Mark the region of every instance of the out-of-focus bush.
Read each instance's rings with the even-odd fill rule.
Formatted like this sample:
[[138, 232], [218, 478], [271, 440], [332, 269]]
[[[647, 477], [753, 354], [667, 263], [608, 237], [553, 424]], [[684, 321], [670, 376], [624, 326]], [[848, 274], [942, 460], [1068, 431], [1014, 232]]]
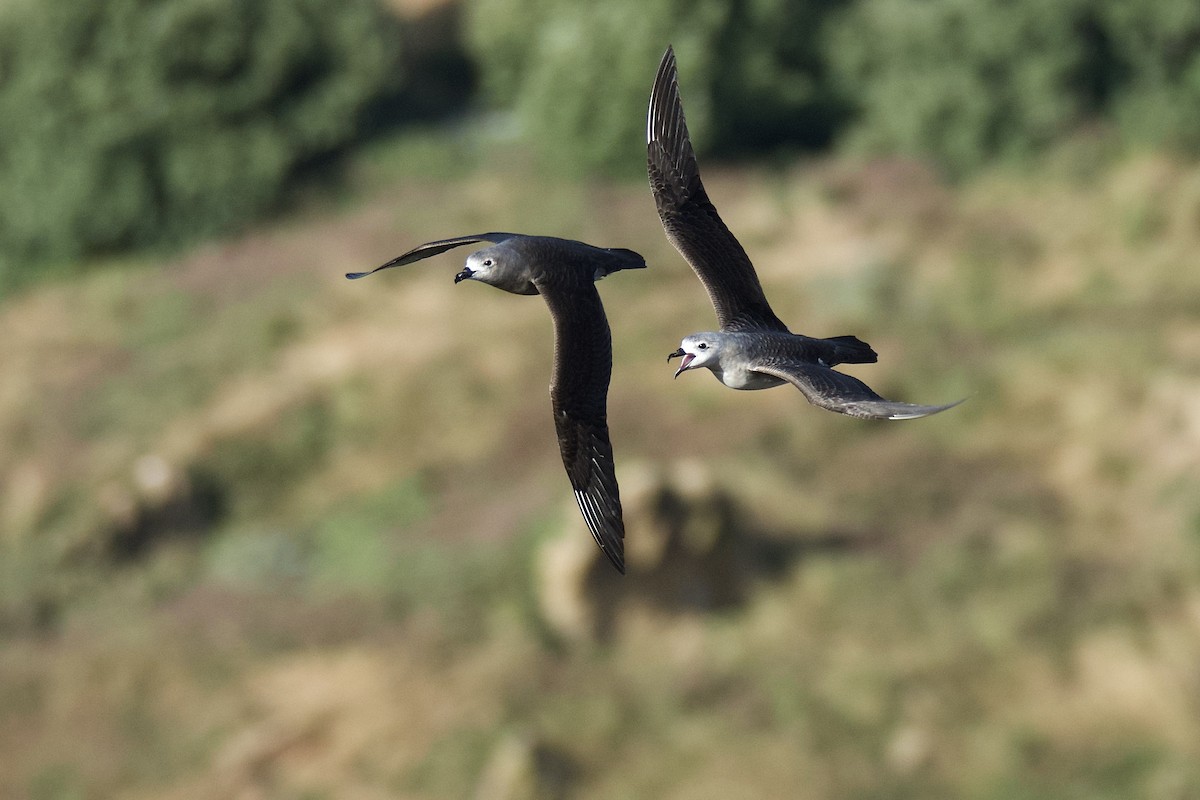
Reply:
[[[0, 6], [0, 285], [49, 261], [176, 241], [237, 228], [278, 206], [296, 175], [360, 137], [368, 108], [372, 133], [414, 118], [437, 118], [459, 111], [479, 78], [485, 105], [512, 110], [517, 132], [562, 173], [642, 172], [644, 114], [653, 71], [667, 43], [676, 45], [689, 121], [698, 150], [723, 154], [754, 153], [781, 146], [817, 148], [844, 143], [861, 149], [931, 158], [951, 173], [964, 174], [995, 158], [1038, 152], [1087, 123], [1118, 132], [1122, 140], [1200, 151], [1200, 2], [1180, 0], [801, 0], [459, 0], [409, 15], [404, 39], [377, 0], [14, 0]], [[486, 121], [511, 130], [499, 116]]]
[[1080, 86], [1088, 52], [1079, 27], [1087, 0], [1047, 3], [1033, 0], [860, 0], [833, 26], [827, 45], [828, 59], [845, 95], [857, 108], [849, 144], [868, 150], [933, 156], [945, 167], [959, 173], [975, 168], [991, 157], [1028, 153], [1044, 146], [1078, 123], [1085, 106]]
[[1113, 90], [1113, 115], [1121, 129], [1129, 139], [1154, 145], [1165, 145], [1193, 153], [1200, 153], [1200, 4], [1191, 0], [1157, 0], [1135, 3], [1107, 0], [1104, 7], [1104, 32], [1116, 64], [1111, 70], [1117, 83]]
[[854, 122], [845, 138], [849, 145], [872, 151], [899, 152], [932, 158], [952, 173], [963, 174], [994, 158], [1035, 153], [1085, 125], [1102, 125], [1128, 144], [1162, 145], [1200, 153], [1200, 5], [1190, 0], [1063, 0], [1049, 4], [1035, 0], [858, 0], [829, 29], [826, 50], [829, 65], [845, 98], [853, 105]]
[[41, 262], [178, 240], [239, 227], [278, 204], [287, 185], [303, 167], [345, 146], [356, 136], [365, 107], [397, 87], [397, 38], [390, 19], [373, 0], [95, 0], [41, 0], [8, 5], [0, 17], [0, 279]]
[[698, 148], [729, 151], [759, 149], [787, 142], [827, 144], [839, 118], [840, 106], [829, 92], [819, 45], [823, 20], [842, 3], [811, 0], [615, 0], [599, 3], [582, 0], [476, 0], [468, 6], [467, 36], [472, 56], [481, 64], [483, 87], [493, 105], [514, 109], [522, 136], [535, 144], [553, 166], [580, 171], [604, 170], [631, 173], [642, 170], [645, 111], [654, 70], [668, 42], [675, 44], [689, 123]]
[[1086, 125], [1116, 132], [1120, 140], [1200, 151], [1200, 5], [1190, 0], [1063, 0], [1051, 3], [1031, 0], [636, 0], [468, 0], [466, 37], [481, 74], [487, 102], [514, 112], [518, 134], [538, 148], [552, 166], [580, 171], [638, 171], [644, 113], [654, 66], [668, 41], [676, 46], [690, 126], [698, 149], [727, 154], [760, 151], [784, 145], [817, 149], [835, 142], [862, 150], [928, 157], [952, 174], [965, 174], [992, 160], [1038, 153]]

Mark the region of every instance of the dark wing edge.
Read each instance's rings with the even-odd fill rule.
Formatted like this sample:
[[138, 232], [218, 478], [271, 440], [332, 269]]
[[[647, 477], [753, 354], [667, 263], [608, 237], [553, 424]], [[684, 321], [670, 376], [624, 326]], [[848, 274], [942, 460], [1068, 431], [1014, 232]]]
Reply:
[[437, 255], [459, 246], [481, 242], [498, 243], [519, 235], [511, 233], [499, 232], [491, 232], [479, 234], [462, 236], [430, 242], [420, 245], [369, 271], [346, 273], [345, 277], [352, 280], [359, 279], [385, 269], [405, 265]]
[[945, 405], [922, 405], [886, 400], [857, 378], [817, 364], [794, 362], [776, 362], [771, 364], [759, 364], [752, 367], [755, 371], [776, 377], [795, 385], [813, 405], [838, 413], [865, 419], [885, 419], [892, 420], [921, 418], [944, 411], [964, 402], [965, 398]]
[[625, 574], [624, 553], [624, 526], [610, 440], [606, 424], [599, 425], [574, 419], [568, 411], [555, 407], [556, 428], [563, 460], [577, 503], [587, 527], [603, 553], [620, 573]]
[[673, 49], [669, 46], [660, 64], [652, 89], [647, 116], [647, 158], [649, 179], [658, 212], [668, 239], [689, 264], [706, 289], [722, 330], [788, 330], [770, 308], [752, 263], [736, 238], [725, 225], [708, 197], [701, 181], [679, 94], [677, 69]]
[[562, 460], [584, 520], [595, 541], [617, 570], [624, 574], [624, 523], [606, 414], [607, 395], [612, 363], [611, 335], [600, 298], [590, 277], [576, 271], [548, 271], [535, 284], [549, 307], [555, 327], [555, 361], [550, 391], [556, 431]]

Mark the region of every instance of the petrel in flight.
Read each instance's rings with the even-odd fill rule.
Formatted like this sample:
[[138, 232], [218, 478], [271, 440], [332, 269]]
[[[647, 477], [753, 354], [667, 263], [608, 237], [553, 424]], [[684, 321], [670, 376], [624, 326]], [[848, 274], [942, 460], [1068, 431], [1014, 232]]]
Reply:
[[612, 356], [610, 329], [594, 282], [618, 270], [646, 268], [645, 260], [637, 253], [623, 248], [599, 248], [577, 241], [548, 237], [492, 232], [425, 243], [369, 272], [347, 274], [347, 278], [356, 279], [386, 268], [409, 264], [469, 243], [488, 242], [492, 245], [468, 255], [465, 266], [455, 277], [455, 283], [473, 279], [517, 295], [543, 295], [553, 319], [555, 332], [555, 358], [550, 390], [554, 420], [562, 459], [582, 515], [598, 546], [621, 573], [625, 572], [623, 547], [624, 527], [606, 415], [606, 398], [611, 374]]
[[860, 418], [901, 419], [929, 416], [958, 404], [919, 405], [886, 400], [857, 379], [831, 368], [842, 363], [875, 363], [879, 357], [868, 344], [851, 335], [822, 339], [792, 333], [770, 308], [754, 268], [739, 242], [723, 223], [702, 184], [683, 113], [673, 50], [668, 46], [656, 76], [649, 103], [647, 127], [648, 172], [655, 203], [668, 238], [693, 269], [704, 286], [715, 309], [721, 331], [690, 334], [668, 358], [683, 357], [676, 374], [705, 366], [728, 387], [748, 390], [769, 388], [786, 382], [795, 385], [813, 405]]

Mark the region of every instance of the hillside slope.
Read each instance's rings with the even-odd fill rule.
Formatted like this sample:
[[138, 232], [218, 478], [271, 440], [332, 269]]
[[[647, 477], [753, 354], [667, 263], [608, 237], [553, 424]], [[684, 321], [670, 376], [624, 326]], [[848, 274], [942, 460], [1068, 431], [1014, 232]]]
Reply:
[[[0, 795], [19, 797], [671, 797], [791, 796], [801, 785], [810, 797], [1166, 797], [1200, 792], [1200, 494], [1200, 168], [1145, 156], [1098, 173], [991, 174], [953, 190], [910, 163], [816, 163], [767, 172], [706, 171], [711, 196], [750, 253], [779, 315], [808, 335], [858, 334], [880, 353], [880, 363], [852, 369], [884, 395], [915, 402], [969, 401], [928, 421], [871, 424], [814, 410], [795, 391], [733, 392], [694, 372], [674, 381], [664, 359], [683, 335], [714, 325], [702, 288], [663, 237], [644, 186], [553, 184], [517, 167], [453, 176], [363, 177], [366, 197], [162, 263], [101, 265], [76, 281], [33, 289], [0, 305], [0, 761]], [[731, 503], [727, 528], [768, 554], [729, 565], [746, 578], [741, 591], [718, 603], [707, 585], [658, 564], [586, 589], [616, 610], [600, 641], [565, 641], [540, 614], [539, 554], [560, 535], [590, 543], [570, 504], [547, 410], [552, 328], [542, 302], [452, 280], [459, 252], [350, 284], [341, 273], [374, 265], [421, 241], [496, 228], [546, 233], [639, 250], [651, 268], [600, 283], [615, 338], [610, 420], [619, 476], [631, 488], [655, 474], [697, 474]], [[631, 521], [630, 546], [649, 535]]]

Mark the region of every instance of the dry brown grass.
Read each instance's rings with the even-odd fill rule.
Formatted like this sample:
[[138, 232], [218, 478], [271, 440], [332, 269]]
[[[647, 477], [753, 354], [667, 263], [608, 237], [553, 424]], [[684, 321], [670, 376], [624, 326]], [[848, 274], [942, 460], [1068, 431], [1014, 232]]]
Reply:
[[[486, 785], [540, 781], [548, 795], [591, 797], [1184, 797], [1200, 791], [1200, 697], [1193, 674], [1200, 651], [1200, 268], [1200, 168], [1142, 156], [1094, 176], [993, 174], [954, 190], [911, 163], [809, 163], [775, 174], [708, 169], [708, 190], [755, 260], [778, 313], [805, 334], [859, 334], [880, 352], [880, 363], [854, 370], [882, 393], [926, 403], [971, 395], [963, 407], [923, 422], [873, 425], [813, 410], [793, 391], [733, 393], [702, 374], [672, 380], [663, 359], [684, 334], [713, 325], [702, 289], [664, 239], [644, 187], [558, 185], [503, 165], [457, 179], [377, 179], [368, 202], [208, 247], [166, 265], [116, 266], [9, 300], [0, 311], [0, 547], [4, 640], [0, 650], [0, 795], [16, 797], [463, 797]], [[595, 648], [557, 649], [531, 616], [529, 553], [538, 537], [572, 524], [548, 412], [551, 325], [541, 302], [451, 282], [459, 254], [348, 284], [340, 274], [377, 263], [422, 240], [494, 228], [550, 233], [639, 249], [651, 267], [602, 282], [617, 354], [609, 417], [622, 474], [692, 459], [733, 492], [752, 525], [787, 543], [842, 539], [855, 547], [805, 550], [737, 605], [716, 613], [670, 609], [641, 601], [636, 576], [611, 591], [626, 594], [612, 640]], [[214, 481], [222, 507], [197, 528], [158, 512], [137, 464], [159, 455], [175, 475]], [[155, 521], [149, 545], [130, 561], [112, 559], [113, 526], [139, 512]]]

